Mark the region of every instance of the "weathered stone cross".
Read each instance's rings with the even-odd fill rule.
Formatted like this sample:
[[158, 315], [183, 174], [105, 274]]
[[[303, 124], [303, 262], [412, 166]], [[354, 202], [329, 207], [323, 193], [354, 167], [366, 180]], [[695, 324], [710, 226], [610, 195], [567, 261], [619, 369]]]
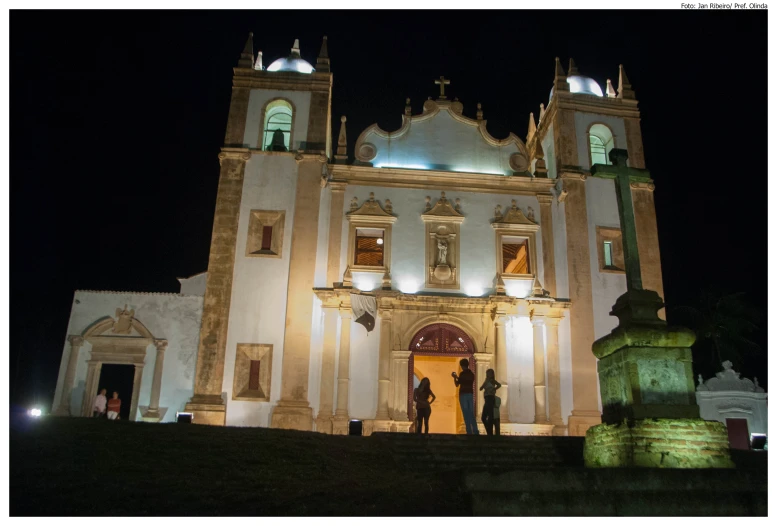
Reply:
[[609, 154], [612, 165], [595, 164], [592, 169], [592, 175], [603, 176], [615, 179], [615, 184], [622, 238], [628, 291], [643, 289], [641, 275], [640, 264], [637, 241], [636, 223], [630, 183], [633, 175], [644, 179], [644, 171], [627, 167], [628, 151], [623, 149], [612, 149]]
[[445, 85], [449, 85], [450, 84], [450, 80], [445, 79], [442, 75], [439, 80], [434, 80], [435, 84], [440, 86], [440, 99], [444, 99], [448, 98], [444, 95], [444, 89]]

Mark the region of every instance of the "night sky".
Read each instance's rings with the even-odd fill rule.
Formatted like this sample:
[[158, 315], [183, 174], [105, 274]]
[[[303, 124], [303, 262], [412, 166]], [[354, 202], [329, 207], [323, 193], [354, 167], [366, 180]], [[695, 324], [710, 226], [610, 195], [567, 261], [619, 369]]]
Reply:
[[[481, 101], [491, 135], [503, 139], [510, 131], [525, 139], [530, 110], [537, 115], [552, 86], [555, 56], [566, 68], [571, 55], [582, 74], [593, 77], [604, 88], [608, 77], [617, 88], [618, 64], [623, 63], [639, 102], [647, 167], [656, 183], [655, 198], [669, 322], [672, 306], [697, 303], [701, 291], [711, 287], [742, 293], [765, 314], [756, 340], [766, 347], [767, 11], [623, 11], [360, 12], [356, 11], [233, 12], [30, 12], [10, 12], [10, 374], [12, 402], [51, 404], [75, 289], [179, 292], [178, 278], [206, 271], [219, 171], [217, 155], [223, 143], [231, 91], [231, 76], [249, 31], [254, 31], [254, 51], [264, 51], [264, 64], [288, 54], [295, 38], [299, 38], [303, 57], [314, 65], [323, 35], [327, 34], [333, 75], [333, 136], [336, 143], [340, 115], [348, 116], [349, 157], [360, 131], [375, 122], [388, 131], [399, 127], [406, 96], [417, 115], [425, 99], [440, 93], [433, 81], [443, 75], [452, 81], [445, 94], [462, 101], [465, 115], [475, 118], [476, 104]], [[767, 386], [765, 353], [738, 368]], [[718, 370], [700, 368], [706, 378]]]

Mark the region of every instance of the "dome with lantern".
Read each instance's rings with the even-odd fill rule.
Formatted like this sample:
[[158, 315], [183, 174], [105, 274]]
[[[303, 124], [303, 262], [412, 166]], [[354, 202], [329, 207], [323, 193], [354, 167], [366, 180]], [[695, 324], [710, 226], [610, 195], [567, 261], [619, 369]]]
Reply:
[[[576, 66], [573, 60], [570, 59], [569, 73], [567, 75], [567, 81], [570, 93], [578, 94], [591, 95], [603, 98], [604, 94], [600, 86], [593, 78], [579, 74]], [[553, 87], [550, 92], [549, 101], [553, 96]]]
[[285, 58], [280, 58], [272, 62], [266, 69], [266, 71], [273, 72], [295, 72], [307, 74], [313, 73], [315, 70], [312, 65], [301, 57], [299, 45], [299, 39], [295, 39], [293, 47], [289, 56]]

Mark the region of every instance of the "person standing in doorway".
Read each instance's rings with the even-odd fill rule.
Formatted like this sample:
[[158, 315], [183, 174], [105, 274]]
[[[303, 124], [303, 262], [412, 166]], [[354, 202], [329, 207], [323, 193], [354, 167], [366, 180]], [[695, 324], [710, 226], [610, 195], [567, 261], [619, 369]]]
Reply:
[[501, 384], [495, 380], [495, 373], [493, 369], [488, 369], [486, 372], [486, 378], [480, 388], [481, 391], [484, 391], [484, 404], [481, 419], [485, 427], [487, 435], [493, 435], [494, 419], [494, 410], [496, 390], [500, 388]]
[[93, 413], [93, 417], [100, 417], [104, 415], [106, 411], [106, 401], [107, 403], [106, 395], [107, 391], [104, 387], [95, 398], [93, 403], [93, 407], [92, 409]]
[[459, 387], [459, 398], [467, 434], [479, 435], [474, 410], [474, 401], [473, 386], [475, 378], [473, 372], [469, 370], [469, 362], [466, 358], [459, 361], [462, 371], [458, 376], [455, 371], [451, 374], [454, 380], [455, 386]]
[[495, 436], [500, 436], [500, 415], [501, 399], [499, 396], [495, 396], [494, 399], [494, 420], [493, 418], [494, 432]]
[[413, 399], [416, 403], [416, 434], [420, 434], [422, 422], [425, 428], [425, 434], [429, 434], [429, 420], [431, 413], [431, 404], [436, 398], [430, 387], [430, 380], [426, 377], [421, 380], [419, 385], [414, 391]]
[[113, 392], [112, 398], [107, 401], [107, 415], [108, 419], [112, 420], [116, 420], [119, 415], [121, 405], [121, 401], [118, 396], [118, 392]]

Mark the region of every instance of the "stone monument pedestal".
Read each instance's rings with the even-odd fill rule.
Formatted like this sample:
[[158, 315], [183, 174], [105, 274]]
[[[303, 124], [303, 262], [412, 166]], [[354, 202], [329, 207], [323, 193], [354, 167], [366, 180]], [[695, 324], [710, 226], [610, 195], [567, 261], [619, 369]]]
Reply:
[[701, 420], [695, 398], [691, 348], [696, 336], [691, 330], [681, 327], [670, 327], [655, 314], [664, 305], [657, 293], [647, 290], [632, 290], [619, 297], [611, 313], [619, 318], [620, 325], [608, 335], [594, 342], [593, 351], [599, 360], [598, 370], [603, 410], [602, 423], [587, 430], [584, 452], [586, 467], [622, 467], [721, 468], [734, 467], [729, 454], [726, 427], [720, 423]]

